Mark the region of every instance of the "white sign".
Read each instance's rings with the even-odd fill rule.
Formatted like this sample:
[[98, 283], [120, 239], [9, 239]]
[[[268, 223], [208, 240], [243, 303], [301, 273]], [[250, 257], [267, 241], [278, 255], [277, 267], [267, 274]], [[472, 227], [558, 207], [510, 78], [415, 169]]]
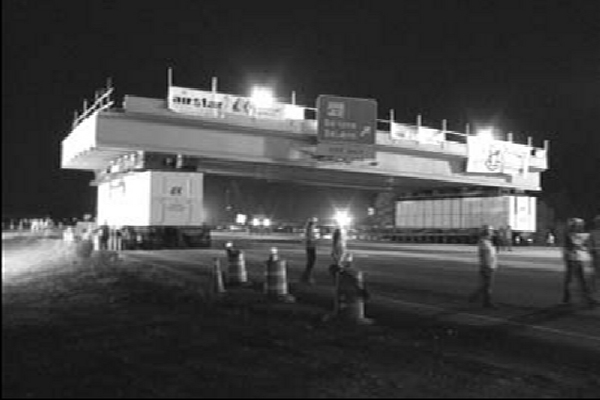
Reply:
[[239, 96], [187, 88], [173, 86], [169, 87], [168, 102], [168, 108], [173, 111], [186, 114], [197, 115], [206, 115], [207, 111], [214, 110], [216, 115], [223, 115], [227, 114], [251, 116], [259, 118], [276, 119], [304, 119], [304, 108], [293, 104], [275, 103], [268, 107], [259, 107], [248, 97]]
[[529, 163], [530, 147], [524, 145], [488, 139], [470, 135], [467, 139], [468, 154], [468, 158], [466, 171], [473, 173], [495, 173], [513, 175], [520, 174], [524, 175], [527, 174]]
[[404, 124], [392, 122], [390, 131], [392, 139], [403, 139], [414, 140], [417, 134], [416, 127]]
[[529, 158], [532, 150], [527, 146], [508, 142], [505, 142], [504, 149], [503, 169], [503, 173], [511, 175], [518, 175], [516, 174], [526, 175], [529, 167]]
[[392, 122], [390, 132], [392, 139], [401, 139], [414, 140], [420, 143], [433, 144], [437, 144], [445, 140], [445, 136], [444, 131], [432, 128], [422, 127]]
[[423, 127], [419, 127], [417, 131], [417, 136], [416, 138], [418, 142], [422, 143], [435, 144], [439, 144], [445, 140], [445, 135], [443, 131], [436, 129]]

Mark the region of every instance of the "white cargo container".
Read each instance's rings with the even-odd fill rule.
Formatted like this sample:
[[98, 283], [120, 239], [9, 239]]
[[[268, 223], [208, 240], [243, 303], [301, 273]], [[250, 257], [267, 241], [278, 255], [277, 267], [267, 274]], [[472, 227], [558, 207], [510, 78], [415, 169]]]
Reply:
[[203, 208], [203, 174], [192, 172], [181, 172], [146, 171], [142, 172], [133, 172], [107, 182], [100, 183], [98, 187], [98, 213], [97, 221], [100, 225], [105, 223], [111, 226], [169, 226], [190, 227], [202, 225], [205, 219]]
[[478, 228], [485, 224], [489, 224], [496, 227], [510, 225], [514, 231], [527, 232], [534, 232], [536, 228], [536, 198], [529, 196], [505, 195], [490, 197], [475, 197], [432, 199], [404, 200], [396, 202], [396, 208], [395, 223], [397, 228], [424, 229], [465, 229]]

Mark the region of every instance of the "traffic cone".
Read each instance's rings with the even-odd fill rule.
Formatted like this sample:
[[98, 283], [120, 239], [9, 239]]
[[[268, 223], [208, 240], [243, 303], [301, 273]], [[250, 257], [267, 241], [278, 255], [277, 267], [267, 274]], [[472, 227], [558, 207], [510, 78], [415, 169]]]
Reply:
[[247, 273], [245, 264], [244, 253], [240, 250], [234, 248], [232, 243], [228, 241], [226, 248], [228, 263], [227, 280], [228, 284], [235, 285], [248, 285], [248, 280]]
[[264, 290], [267, 297], [280, 301], [288, 303], [292, 303], [295, 302], [295, 297], [288, 293], [288, 287], [286, 267], [286, 261], [280, 259], [276, 248], [272, 248], [269, 258], [266, 262], [265, 285]]
[[337, 281], [337, 298], [334, 307], [334, 312], [338, 318], [362, 325], [369, 325], [373, 324], [373, 320], [365, 317], [365, 301], [368, 294], [365, 289], [362, 271], [353, 271], [349, 269], [344, 269], [339, 274]]
[[217, 295], [220, 295], [226, 293], [226, 290], [224, 286], [221, 268], [220, 266], [220, 262], [218, 258], [214, 258], [213, 269], [212, 273], [211, 286], [211, 292]]

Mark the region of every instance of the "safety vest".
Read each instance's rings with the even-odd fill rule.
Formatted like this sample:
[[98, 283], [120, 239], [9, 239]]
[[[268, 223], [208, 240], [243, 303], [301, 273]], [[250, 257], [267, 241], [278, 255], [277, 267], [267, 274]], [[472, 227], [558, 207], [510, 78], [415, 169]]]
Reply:
[[586, 261], [588, 257], [588, 243], [590, 235], [586, 233], [568, 233], [565, 238], [564, 253], [565, 259], [569, 261]]
[[478, 252], [480, 264], [480, 267], [483, 268], [495, 269], [497, 266], [497, 262], [496, 249], [491, 239], [492, 238], [480, 238], [478, 245]]

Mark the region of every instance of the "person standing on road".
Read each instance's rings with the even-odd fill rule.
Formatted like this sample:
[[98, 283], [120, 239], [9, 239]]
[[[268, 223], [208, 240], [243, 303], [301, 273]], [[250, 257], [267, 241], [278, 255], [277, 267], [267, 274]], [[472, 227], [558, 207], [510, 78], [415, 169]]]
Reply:
[[108, 244], [110, 233], [109, 227], [108, 226], [106, 222], [105, 223], [101, 225], [98, 229], [99, 243], [99, 249], [102, 250], [107, 250], [108, 248]]
[[584, 270], [584, 261], [588, 252], [589, 234], [584, 233], [584, 220], [579, 218], [569, 218], [567, 222], [564, 244], [563, 255], [566, 267], [563, 288], [563, 294], [562, 303], [569, 304], [571, 300], [570, 284], [574, 276], [578, 282], [581, 293], [586, 302], [591, 306], [598, 304], [591, 295], [585, 279]]
[[488, 225], [483, 225], [478, 242], [478, 250], [479, 266], [480, 282], [479, 286], [469, 297], [469, 302], [475, 302], [481, 298], [483, 301], [483, 306], [486, 308], [496, 308], [491, 299], [494, 274], [497, 267], [497, 250], [493, 243], [493, 238], [494, 232], [492, 227]]
[[344, 233], [342, 229], [338, 227], [334, 231], [332, 237], [332, 250], [331, 255], [333, 259], [334, 264], [340, 265], [344, 258], [347, 251], [346, 235]]
[[317, 235], [316, 228], [317, 218], [313, 216], [307, 223], [305, 228], [304, 239], [306, 253], [307, 259], [305, 270], [302, 276], [302, 282], [309, 284], [314, 283], [313, 272], [314, 267], [316, 262], [316, 255]]
[[599, 281], [600, 279], [600, 215], [597, 215], [593, 221], [593, 226], [590, 232], [589, 247], [590, 252], [592, 261], [592, 267], [591, 288], [593, 292], [598, 292], [600, 283]]

